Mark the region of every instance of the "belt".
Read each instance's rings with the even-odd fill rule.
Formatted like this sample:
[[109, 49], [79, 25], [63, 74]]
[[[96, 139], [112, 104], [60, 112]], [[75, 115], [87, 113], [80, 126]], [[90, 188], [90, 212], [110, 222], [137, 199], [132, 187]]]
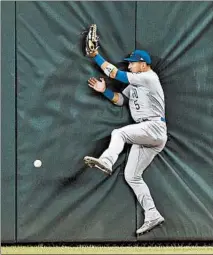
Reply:
[[141, 120], [141, 122], [155, 120], [160, 120], [164, 122], [166, 122], [166, 119], [165, 118], [156, 116], [156, 117], [143, 118], [139, 120]]

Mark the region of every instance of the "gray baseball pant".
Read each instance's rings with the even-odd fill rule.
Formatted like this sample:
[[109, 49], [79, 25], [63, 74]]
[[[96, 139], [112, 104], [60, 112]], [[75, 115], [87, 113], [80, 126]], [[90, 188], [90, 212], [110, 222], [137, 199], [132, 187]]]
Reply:
[[160, 214], [157, 210], [155, 206], [154, 202], [149, 189], [147, 185], [144, 181], [142, 177], [143, 172], [152, 161], [157, 154], [162, 151], [165, 146], [167, 139], [167, 132], [166, 123], [160, 120], [153, 121], [147, 121], [136, 124], [129, 125], [122, 128], [113, 130], [111, 136], [111, 140], [108, 148], [103, 153], [100, 158], [108, 164], [112, 166], [116, 162], [119, 155], [122, 151], [126, 142], [132, 145], [128, 159], [125, 169], [124, 175], [127, 182], [133, 190], [140, 204], [144, 210], [145, 216], [145, 222], [157, 218]]

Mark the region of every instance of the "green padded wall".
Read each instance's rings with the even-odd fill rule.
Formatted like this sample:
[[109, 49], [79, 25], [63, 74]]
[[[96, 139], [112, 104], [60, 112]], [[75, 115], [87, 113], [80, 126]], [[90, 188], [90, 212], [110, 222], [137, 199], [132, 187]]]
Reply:
[[[126, 153], [122, 154], [116, 166], [115, 174], [110, 179], [97, 171], [85, 167], [83, 157], [88, 154], [99, 156], [108, 144], [112, 130], [127, 124], [131, 121], [127, 108], [115, 107], [101, 96], [96, 94], [87, 86], [88, 77], [102, 75], [93, 62], [82, 54], [82, 33], [93, 21], [104, 29], [99, 32], [103, 42], [101, 47], [107, 58], [120, 65], [124, 54], [134, 49], [135, 20], [129, 21], [132, 13], [135, 13], [135, 3], [105, 2], [19, 2], [17, 6], [17, 22], [19, 94], [18, 99], [18, 182], [18, 241], [111, 241], [136, 240], [134, 233], [136, 222], [135, 214], [136, 202], [131, 190], [126, 184], [123, 177], [123, 171]], [[35, 159], [40, 159], [43, 163], [41, 168], [35, 168], [33, 164]], [[114, 23], [114, 17], [127, 21]], [[123, 31], [124, 26], [129, 36], [128, 39]], [[108, 29], [106, 25], [113, 27], [113, 31]], [[116, 227], [112, 232], [112, 226]], [[118, 39], [120, 43], [116, 43]]]
[[1, 214], [1, 240], [8, 243], [12, 243], [15, 242], [16, 236], [16, 187], [16, 172], [15, 163], [16, 159], [15, 155], [16, 153], [15, 149], [16, 145], [15, 140], [15, 112], [16, 114], [15, 107], [15, 3], [11, 1], [12, 2], [2, 2], [1, 5], [1, 72], [1, 141]]

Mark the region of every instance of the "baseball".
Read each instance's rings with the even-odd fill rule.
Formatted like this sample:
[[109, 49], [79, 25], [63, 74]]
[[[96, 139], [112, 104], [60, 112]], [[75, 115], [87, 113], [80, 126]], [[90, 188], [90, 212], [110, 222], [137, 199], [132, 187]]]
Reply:
[[41, 160], [35, 160], [34, 162], [34, 166], [37, 167], [41, 167], [42, 163]]

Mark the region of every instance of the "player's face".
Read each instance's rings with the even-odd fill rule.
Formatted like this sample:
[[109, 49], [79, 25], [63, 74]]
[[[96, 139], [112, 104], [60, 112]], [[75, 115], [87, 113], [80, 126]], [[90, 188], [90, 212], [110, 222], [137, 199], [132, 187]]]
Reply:
[[143, 71], [142, 70], [142, 62], [129, 62], [128, 69], [131, 71], [129, 72], [135, 73]]

